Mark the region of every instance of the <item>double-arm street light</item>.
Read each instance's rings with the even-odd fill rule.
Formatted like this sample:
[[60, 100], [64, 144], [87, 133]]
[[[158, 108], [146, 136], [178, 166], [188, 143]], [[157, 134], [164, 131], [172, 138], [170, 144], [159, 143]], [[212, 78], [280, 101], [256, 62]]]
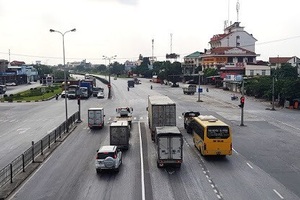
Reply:
[[[64, 89], [66, 95], [67, 85], [67, 79], [65, 63], [65, 52], [64, 37], [66, 33], [70, 32], [74, 32], [76, 31], [75, 27], [74, 29], [69, 30], [63, 33], [59, 31], [51, 29], [50, 28], [50, 32], [56, 32], [62, 35], [63, 54], [63, 59], [64, 75]], [[65, 98], [65, 112], [66, 116], [65, 129], [66, 132], [69, 132], [68, 121], [68, 117], [67, 100], [67, 95]]]
[[109, 77], [108, 92], [108, 97], [110, 100], [111, 96], [111, 82], [110, 77], [111, 73], [110, 72], [110, 68], [111, 60], [115, 59], [117, 56], [118, 55], [116, 55], [109, 57], [103, 55], [103, 59], [106, 60], [110, 61], [109, 62], [108, 68], [109, 72]]

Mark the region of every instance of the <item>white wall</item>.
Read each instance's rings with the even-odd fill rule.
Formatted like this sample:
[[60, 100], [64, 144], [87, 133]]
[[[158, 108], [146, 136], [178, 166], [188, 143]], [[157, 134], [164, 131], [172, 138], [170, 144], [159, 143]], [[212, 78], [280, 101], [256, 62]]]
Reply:
[[246, 32], [245, 31], [242, 31], [238, 32], [233, 32], [228, 36], [222, 39], [221, 42], [221, 46], [224, 47], [235, 47], [237, 42], [237, 41], [236, 37], [238, 36], [241, 38], [237, 40], [240, 44], [241, 45], [237, 47], [240, 47], [249, 51], [254, 52], [255, 52], [255, 44], [256, 40], [250, 35]]
[[245, 75], [247, 76], [251, 76], [251, 70], [253, 70], [253, 74], [254, 76], [258, 75], [262, 75], [264, 69], [265, 71], [265, 76], [270, 76], [270, 68], [269, 66], [259, 65], [246, 65], [245, 68]]

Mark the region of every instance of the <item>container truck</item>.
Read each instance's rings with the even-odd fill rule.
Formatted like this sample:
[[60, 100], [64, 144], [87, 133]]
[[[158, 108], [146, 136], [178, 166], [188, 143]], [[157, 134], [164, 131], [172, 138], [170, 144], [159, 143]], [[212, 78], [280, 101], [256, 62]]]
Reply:
[[197, 86], [194, 84], [185, 84], [182, 86], [183, 92], [184, 94], [193, 95], [195, 94]]
[[79, 87], [78, 85], [69, 85], [68, 88], [68, 98], [71, 99], [75, 99], [79, 96], [80, 92]]
[[163, 167], [167, 165], [171, 165], [179, 168], [180, 167], [183, 160], [183, 137], [181, 133], [177, 127], [175, 126], [166, 126], [162, 127], [156, 127], [156, 131], [157, 155], [157, 167], [159, 168]]
[[80, 93], [80, 97], [83, 99], [88, 99], [89, 97], [89, 91], [87, 87], [79, 87]]
[[88, 125], [90, 129], [97, 128], [103, 128], [104, 124], [104, 117], [105, 117], [104, 113], [104, 109], [102, 108], [89, 108], [88, 111]]
[[119, 149], [123, 149], [128, 150], [129, 146], [129, 142], [130, 130], [129, 125], [127, 121], [114, 121], [116, 122], [112, 122], [110, 126], [110, 145], [113, 145], [118, 146]]
[[148, 96], [148, 105], [147, 109], [148, 113], [148, 119], [149, 127], [151, 131], [151, 137], [154, 142], [156, 140], [155, 139], [154, 135], [156, 127], [167, 126], [176, 126], [176, 106], [175, 102], [171, 100], [168, 96], [164, 96], [160, 95], [162, 96]]
[[86, 87], [87, 89], [88, 97], [84, 97], [86, 98], [89, 98], [93, 93], [93, 86], [94, 88], [93, 81], [91, 80], [81, 80], [79, 86], [82, 87]]

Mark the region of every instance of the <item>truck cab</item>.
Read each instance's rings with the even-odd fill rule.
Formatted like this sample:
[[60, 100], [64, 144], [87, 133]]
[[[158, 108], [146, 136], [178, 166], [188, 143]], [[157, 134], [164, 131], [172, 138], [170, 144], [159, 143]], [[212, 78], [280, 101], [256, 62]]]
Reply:
[[192, 129], [189, 125], [191, 121], [194, 117], [198, 117], [200, 114], [200, 112], [190, 111], [188, 112], [183, 112], [182, 114], [184, 118], [184, 128], [186, 129], [187, 133], [191, 134], [192, 133]]
[[133, 108], [131, 107], [118, 107], [117, 109], [116, 107], [116, 112], [118, 115], [117, 117], [116, 115], [115, 121], [127, 121], [130, 127], [131, 127], [132, 120], [132, 116]]
[[128, 82], [128, 89], [130, 87], [134, 87], [135, 83], [134, 80], [128, 80], [127, 84]]

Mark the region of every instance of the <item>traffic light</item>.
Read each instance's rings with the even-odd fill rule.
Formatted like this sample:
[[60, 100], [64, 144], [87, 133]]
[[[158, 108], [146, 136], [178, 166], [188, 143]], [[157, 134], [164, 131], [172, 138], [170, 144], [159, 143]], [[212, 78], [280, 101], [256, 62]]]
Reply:
[[239, 107], [244, 108], [245, 97], [241, 96], [243, 97], [240, 97], [240, 103]]

